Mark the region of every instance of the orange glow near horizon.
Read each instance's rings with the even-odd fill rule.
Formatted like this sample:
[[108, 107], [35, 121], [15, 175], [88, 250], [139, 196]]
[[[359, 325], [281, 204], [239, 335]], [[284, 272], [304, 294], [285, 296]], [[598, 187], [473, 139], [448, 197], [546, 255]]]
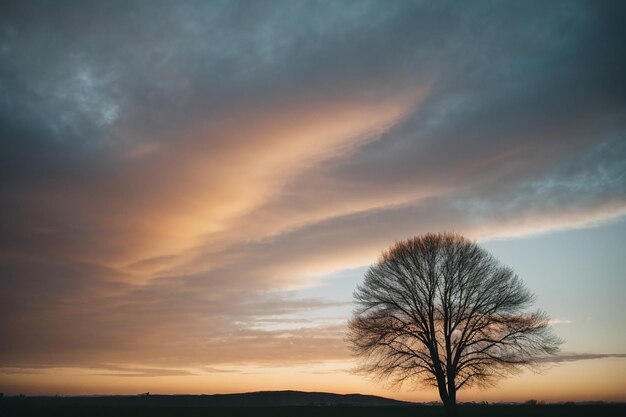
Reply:
[[[218, 394], [278, 390], [289, 390], [329, 392], [344, 394], [353, 393], [369, 394], [409, 401], [424, 402], [439, 400], [435, 389], [427, 387], [388, 389], [373, 382], [364, 377], [351, 374], [348, 370], [353, 365], [349, 362], [332, 361], [324, 363], [283, 367], [251, 366], [229, 367], [229, 372], [206, 373], [197, 375], [146, 377], [135, 376], [123, 377], [92, 369], [70, 368], [57, 368], [20, 373], [18, 369], [12, 375], [0, 374], [0, 384], [9, 388], [4, 394], [11, 395], [25, 394], [30, 395], [132, 395], [147, 391], [157, 394]], [[538, 374], [528, 371], [501, 381], [497, 386], [486, 389], [471, 388], [459, 391], [459, 401], [484, 401], [493, 402], [508, 401], [521, 402], [532, 399], [550, 402], [599, 400], [606, 401], [626, 401], [622, 387], [626, 385], [626, 361], [620, 357], [560, 364]]]

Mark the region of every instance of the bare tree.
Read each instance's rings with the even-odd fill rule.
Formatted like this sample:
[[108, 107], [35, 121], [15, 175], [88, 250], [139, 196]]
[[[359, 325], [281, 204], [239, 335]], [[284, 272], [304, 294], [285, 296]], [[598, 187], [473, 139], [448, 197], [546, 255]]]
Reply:
[[549, 326], [549, 317], [541, 311], [528, 311], [535, 298], [511, 268], [502, 265], [484, 249], [457, 234], [443, 233], [425, 235], [399, 242], [384, 252], [378, 262], [368, 269], [363, 284], [358, 286], [354, 294], [356, 307], [349, 325], [347, 338], [353, 352], [359, 359], [358, 371], [388, 381], [397, 386], [409, 381], [435, 386], [446, 409], [446, 415], [456, 416], [456, 393], [462, 387], [491, 385], [500, 377], [520, 371], [523, 367], [537, 365], [540, 358], [556, 353], [561, 342], [552, 332]]

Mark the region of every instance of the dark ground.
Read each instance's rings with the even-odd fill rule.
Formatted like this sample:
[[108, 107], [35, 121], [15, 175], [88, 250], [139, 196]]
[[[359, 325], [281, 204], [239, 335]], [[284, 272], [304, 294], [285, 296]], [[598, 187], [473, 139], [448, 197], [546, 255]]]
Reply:
[[[326, 417], [397, 417], [444, 416], [443, 408], [438, 406], [313, 406], [247, 407], [183, 406], [123, 404], [115, 405], [81, 403], [45, 402], [30, 401], [26, 398], [5, 398], [0, 401], [0, 416], [5, 417], [39, 416], [88, 417], [143, 417], [175, 416], [180, 417], [238, 417], [242, 416], [303, 417], [321, 416]], [[595, 404], [593, 405], [472, 405], [460, 406], [460, 417], [518, 416], [573, 417], [587, 417], [598, 416], [603, 417], [626, 416], [626, 404]]]

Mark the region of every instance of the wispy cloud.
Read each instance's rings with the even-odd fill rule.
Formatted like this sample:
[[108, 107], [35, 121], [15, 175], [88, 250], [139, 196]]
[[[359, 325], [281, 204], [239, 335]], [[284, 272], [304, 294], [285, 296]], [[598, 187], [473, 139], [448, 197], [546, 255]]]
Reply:
[[549, 324], [555, 325], [566, 324], [574, 324], [574, 321], [570, 320], [556, 319], [551, 319], [550, 321], [549, 319]]
[[626, 353], [602, 353], [598, 354], [582, 353], [565, 353], [541, 360], [547, 363], [554, 363], [569, 362], [585, 360], [591, 360], [613, 358], [626, 358]]

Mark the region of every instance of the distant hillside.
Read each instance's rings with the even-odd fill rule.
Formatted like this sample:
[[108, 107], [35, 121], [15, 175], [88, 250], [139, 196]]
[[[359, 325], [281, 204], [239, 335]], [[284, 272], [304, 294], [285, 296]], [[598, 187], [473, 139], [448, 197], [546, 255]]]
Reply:
[[[391, 406], [414, 405], [413, 403], [400, 401], [371, 395], [351, 394], [340, 394], [317, 392], [285, 391], [263, 391], [247, 393], [203, 395], [148, 395], [126, 396], [90, 396], [68, 397], [27, 397], [23, 399], [31, 403], [37, 403], [41, 405], [69, 405], [92, 406], [153, 406], [176, 407], [269, 407], [292, 406]], [[21, 400], [14, 397], [14, 400]]]
[[411, 403], [375, 396], [358, 394], [340, 394], [317, 392], [285, 391], [263, 391], [237, 394], [220, 394], [205, 396], [201, 396], [202, 400], [217, 406], [296, 406], [319, 405], [341, 405], [364, 406], [376, 406], [407, 405]]

